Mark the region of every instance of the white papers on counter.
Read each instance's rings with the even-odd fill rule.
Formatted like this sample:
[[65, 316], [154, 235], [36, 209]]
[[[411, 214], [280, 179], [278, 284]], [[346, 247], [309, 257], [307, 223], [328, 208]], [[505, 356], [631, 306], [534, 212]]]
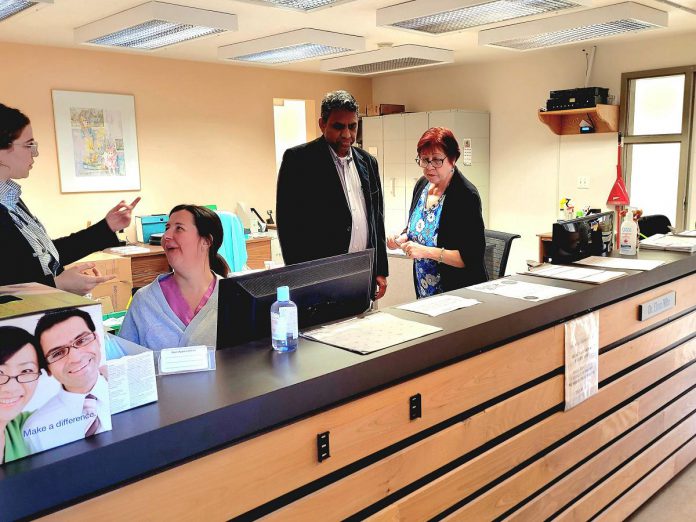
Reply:
[[685, 237], [696, 238], [696, 230], [684, 230], [686, 231], [676, 232], [673, 234], [676, 236]]
[[597, 311], [565, 322], [565, 407], [566, 411], [582, 402], [598, 392], [598, 361], [599, 339], [599, 315]]
[[594, 284], [600, 284], [610, 280], [624, 276], [626, 272], [616, 272], [597, 269], [585, 268], [563, 265], [544, 264], [525, 272], [521, 272], [522, 275], [528, 275], [580, 282]]
[[696, 251], [696, 237], [682, 236], [667, 234], [656, 234], [641, 241], [640, 244], [641, 248], [656, 250], [662, 250], [683, 252], [692, 253]]
[[158, 397], [157, 392], [153, 352], [149, 350], [140, 354], [127, 356], [107, 361], [110, 402], [110, 408], [112, 415], [148, 403], [157, 401]]
[[131, 255], [143, 253], [149, 253], [150, 251], [148, 248], [134, 245], [127, 245], [129, 246], [114, 247], [107, 249], [108, 252], [120, 255]]
[[506, 278], [503, 278], [467, 287], [467, 289], [509, 297], [529, 301], [536, 302], [556, 297], [574, 292], [575, 290], [518, 281]]
[[624, 258], [603, 257], [597, 256], [591, 256], [574, 262], [577, 264], [602, 268], [625, 269], [642, 271], [651, 270], [665, 263], [664, 261], [654, 260], [643, 260]]
[[388, 313], [376, 312], [371, 314], [328, 325], [301, 333], [303, 337], [362, 354], [370, 353], [440, 331], [441, 328], [399, 318]]
[[427, 315], [434, 317], [462, 308], [468, 307], [480, 304], [480, 301], [473, 299], [468, 299], [451, 295], [437, 295], [398, 306], [397, 308]]

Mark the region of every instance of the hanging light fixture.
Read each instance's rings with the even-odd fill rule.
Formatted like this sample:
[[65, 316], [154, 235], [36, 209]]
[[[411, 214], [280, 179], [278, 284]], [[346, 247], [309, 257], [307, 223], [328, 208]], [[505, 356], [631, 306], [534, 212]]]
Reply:
[[365, 41], [364, 37], [306, 28], [225, 46], [218, 48], [218, 57], [221, 59], [274, 65], [316, 58], [332, 54], [336, 54], [365, 49]]
[[151, 1], [75, 29], [74, 34], [76, 42], [85, 44], [146, 50], [152, 50], [206, 36], [237, 30], [237, 15], [182, 6], [156, 1]]
[[479, 45], [487, 45], [519, 50], [527, 50], [607, 37], [629, 32], [634, 32], [667, 26], [668, 16], [666, 12], [631, 2], [592, 9], [486, 30], [479, 31]]
[[353, 54], [341, 57], [326, 59], [321, 61], [321, 70], [326, 71], [350, 74], [363, 75], [375, 74], [399, 70], [450, 63], [454, 62], [454, 53], [450, 50], [414, 45], [386, 46], [377, 50]]
[[0, 22], [26, 10], [36, 6], [40, 7], [44, 4], [52, 4], [54, 0], [0, 0]]
[[377, 10], [377, 25], [393, 27], [431, 34], [439, 34], [462, 30], [473, 27], [495, 23], [526, 16], [555, 12], [566, 9], [592, 5], [590, 0], [472, 0], [413, 0], [383, 8]]

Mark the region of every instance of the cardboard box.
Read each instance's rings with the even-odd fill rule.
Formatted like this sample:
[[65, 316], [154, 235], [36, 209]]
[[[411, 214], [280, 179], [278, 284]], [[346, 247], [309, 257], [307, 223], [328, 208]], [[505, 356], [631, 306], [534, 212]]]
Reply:
[[[105, 345], [100, 304], [85, 298], [35, 283], [0, 286], [0, 352], [6, 372], [13, 376], [28, 372], [37, 379], [21, 383], [14, 379], [0, 387], [14, 392], [15, 402], [3, 405], [4, 415], [10, 419], [5, 430], [6, 437], [4, 450], [7, 461], [14, 460], [77, 440], [111, 429], [110, 398], [107, 380], [99, 370], [106, 365]], [[49, 357], [51, 364], [40, 362], [40, 355]], [[38, 340], [34, 339], [37, 328], [41, 329]], [[63, 357], [58, 356], [61, 348], [64, 352]]]
[[112, 308], [109, 312], [105, 307], [103, 313], [125, 310], [131, 297], [133, 285], [132, 279], [131, 258], [102, 252], [98, 252], [85, 257], [70, 265], [66, 265], [66, 269], [78, 264], [86, 262], [93, 262], [102, 275], [112, 275], [116, 278], [96, 286], [90, 293], [94, 299], [99, 300], [104, 297], [109, 296]]
[[96, 252], [79, 260], [72, 264], [65, 267], [66, 269], [80, 263], [91, 262], [95, 263], [96, 267], [102, 275], [115, 275], [117, 281], [129, 282], [133, 281], [131, 266], [131, 261], [130, 257], [121, 256], [102, 252]]
[[[91, 291], [91, 295], [95, 300], [99, 300], [104, 297], [109, 297], [113, 308], [112, 311], [121, 311], [126, 309], [131, 298], [133, 285], [131, 282], [128, 282], [112, 280], [98, 285]], [[110, 313], [105, 311], [102, 313]]]
[[369, 116], [376, 116], [380, 115], [379, 109], [379, 105], [367, 105], [365, 111], [366, 109], [366, 115]]
[[405, 112], [405, 105], [389, 104], [379, 104], [379, 114], [382, 115], [396, 114]]

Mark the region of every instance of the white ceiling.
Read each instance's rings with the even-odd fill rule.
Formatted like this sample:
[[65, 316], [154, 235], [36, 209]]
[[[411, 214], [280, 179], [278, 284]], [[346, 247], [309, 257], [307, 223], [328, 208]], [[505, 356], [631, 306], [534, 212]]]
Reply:
[[[376, 49], [379, 43], [388, 42], [395, 44], [417, 44], [454, 50], [456, 63], [487, 61], [509, 58], [515, 51], [478, 47], [477, 34], [479, 29], [511, 24], [531, 17], [439, 36], [429, 36], [396, 29], [376, 26], [376, 9], [400, 3], [403, 0], [353, 0], [331, 7], [307, 13], [255, 4], [245, 0], [169, 0], [170, 3], [237, 14], [239, 27], [238, 31], [192, 41], [149, 52], [123, 50], [86, 46], [74, 43], [73, 29], [126, 9], [142, 4], [146, 0], [54, 0], [53, 4], [23, 12], [0, 23], [0, 41], [73, 48], [97, 49], [109, 52], [148, 54], [152, 56], [210, 62], [217, 62], [217, 47], [302, 28], [313, 28], [362, 36], [366, 37], [368, 50]], [[639, 0], [642, 4], [669, 12], [669, 28], [646, 31], [639, 34], [614, 37], [610, 40], [643, 39], [685, 32], [696, 32], [696, 15], [655, 0]], [[319, 72], [319, 59], [272, 67], [286, 70]], [[684, 6], [696, 11], [696, 0], [674, 0]], [[598, 7], [618, 3], [610, 0], [593, 0], [593, 6]]]

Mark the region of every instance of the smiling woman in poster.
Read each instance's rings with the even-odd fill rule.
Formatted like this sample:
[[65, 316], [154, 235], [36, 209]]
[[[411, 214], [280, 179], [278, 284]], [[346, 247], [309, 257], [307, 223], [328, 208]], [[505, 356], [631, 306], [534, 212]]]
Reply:
[[0, 464], [21, 458], [30, 454], [22, 436], [22, 429], [31, 412], [22, 411], [32, 397], [37, 386], [40, 375], [40, 369], [46, 367], [43, 354], [37, 347], [33, 336], [23, 329], [12, 326], [0, 327], [0, 448], [2, 452], [0, 456]]
[[[88, 293], [99, 283], [109, 280], [112, 276], [101, 276], [94, 268], [94, 263], [83, 263], [65, 271], [63, 267], [93, 252], [119, 244], [115, 232], [129, 226], [133, 209], [141, 198], [137, 198], [129, 205], [122, 201], [109, 211], [104, 219], [92, 226], [66, 237], [52, 241], [43, 226], [21, 199], [21, 186], [15, 181], [27, 178], [35, 159], [39, 155], [37, 142], [34, 138], [30, 120], [21, 111], [0, 104], [0, 242], [3, 246], [3, 254], [0, 258], [0, 285], [27, 282], [38, 282], [81, 295]], [[42, 209], [42, 214], [49, 215], [51, 209]]]

